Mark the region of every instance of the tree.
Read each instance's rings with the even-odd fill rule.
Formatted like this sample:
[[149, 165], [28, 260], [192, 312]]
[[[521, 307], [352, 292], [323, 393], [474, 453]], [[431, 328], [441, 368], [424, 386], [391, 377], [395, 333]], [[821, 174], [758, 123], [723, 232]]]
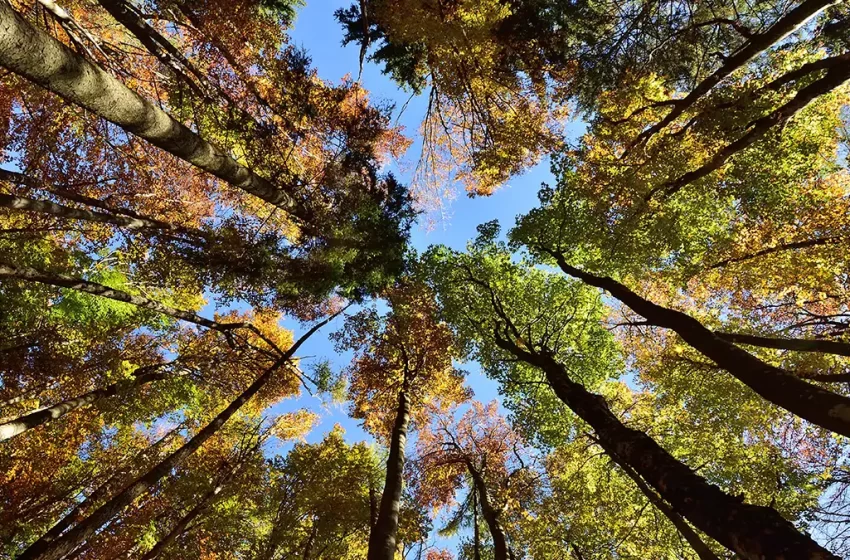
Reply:
[[424, 286], [411, 281], [402, 281], [385, 294], [392, 310], [383, 318], [374, 307], [351, 315], [343, 330], [333, 335], [340, 349], [353, 349], [357, 353], [347, 373], [351, 380], [349, 390], [354, 417], [363, 419], [366, 428], [389, 444], [386, 475], [377, 517], [370, 534], [369, 559], [391, 560], [395, 554], [402, 494], [406, 441], [411, 422], [414, 426], [423, 425], [432, 409], [464, 401], [469, 393], [462, 385], [462, 374], [452, 366], [452, 336], [447, 326], [436, 318], [436, 308], [430, 293]]
[[449, 505], [460, 486], [469, 481], [473, 512], [477, 513], [478, 503], [493, 542], [495, 560], [504, 560], [517, 558], [510, 546], [504, 525], [505, 511], [510, 503], [522, 503], [534, 489], [534, 474], [526, 463], [527, 451], [521, 438], [498, 413], [498, 404], [494, 401], [485, 406], [476, 402], [455, 422], [450, 415], [437, 416], [426, 429], [420, 431], [417, 443], [419, 482], [417, 489], [418, 498], [432, 508]]
[[[545, 320], [551, 305], [545, 300], [537, 300], [535, 296], [548, 296], [547, 288], [565, 284], [548, 278], [549, 274], [511, 263], [504, 249], [487, 246], [485, 235], [478, 252], [469, 256], [457, 255], [445, 250], [433, 253], [435, 259], [446, 259], [432, 280], [439, 282], [437, 290], [453, 324], [465, 337], [476, 357], [496, 372], [509, 373], [514, 359], [543, 373], [552, 390], [573, 412], [593, 429], [595, 436], [612, 459], [626, 463], [695, 526], [725, 546], [746, 557], [784, 557], [792, 552], [801, 557], [826, 558], [834, 557], [770, 508], [744, 503], [709, 483], [671, 455], [643, 432], [626, 426], [611, 410], [604, 397], [590, 392], [581, 383], [570, 376], [568, 367], [557, 359], [559, 354], [582, 352], [581, 347], [571, 347], [570, 340], [559, 336], [558, 324]], [[772, 535], [770, 542], [764, 538], [765, 533]]]

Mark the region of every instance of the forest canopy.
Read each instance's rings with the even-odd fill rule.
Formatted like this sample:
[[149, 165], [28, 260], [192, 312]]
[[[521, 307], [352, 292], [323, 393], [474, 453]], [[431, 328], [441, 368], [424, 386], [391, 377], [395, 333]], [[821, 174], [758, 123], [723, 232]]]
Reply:
[[[850, 557], [850, 7], [844, 0], [348, 0], [306, 5], [302, 0], [0, 0], [0, 560], [616, 560], [823, 560]], [[442, 245], [425, 234], [441, 214]], [[470, 237], [453, 220], [478, 225]]]

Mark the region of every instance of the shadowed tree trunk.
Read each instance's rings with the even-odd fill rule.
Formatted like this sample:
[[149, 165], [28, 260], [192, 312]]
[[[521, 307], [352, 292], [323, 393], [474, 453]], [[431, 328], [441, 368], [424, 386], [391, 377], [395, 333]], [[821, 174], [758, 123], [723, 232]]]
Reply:
[[478, 508], [477, 489], [473, 487], [471, 491], [473, 494], [472, 498], [473, 500], [472, 504], [473, 510], [473, 560], [481, 560], [480, 539], [480, 531], [478, 517]]
[[113, 215], [102, 212], [97, 212], [89, 210], [72, 208], [51, 202], [9, 195], [0, 194], [0, 207], [18, 210], [48, 214], [67, 219], [74, 219], [100, 223], [106, 223], [129, 229], [172, 229], [166, 224], [145, 219]]
[[164, 538], [157, 542], [155, 546], [142, 556], [140, 560], [153, 560], [158, 557], [167, 546], [168, 546], [187, 530], [189, 524], [208, 508], [211, 503], [220, 493], [223, 488], [224, 483], [220, 483], [205, 494], [195, 506], [180, 519]]
[[687, 314], [660, 306], [640, 296], [622, 284], [608, 277], [597, 276], [569, 265], [560, 253], [543, 250], [554, 257], [564, 272], [592, 286], [603, 289], [653, 325], [673, 330], [688, 344], [731, 374], [766, 400], [810, 422], [839, 434], [850, 436], [850, 398], [823, 389], [805, 381], [792, 373], [766, 363], [717, 335]]
[[844, 356], [850, 356], [850, 343], [837, 341], [810, 339], [800, 339], [769, 337], [745, 334], [714, 331], [715, 335], [724, 340], [739, 344], [793, 351], [826, 353]]
[[274, 374], [288, 362], [300, 346], [313, 334], [328, 322], [339, 314], [339, 312], [315, 325], [293, 344], [288, 351], [284, 354], [235, 399], [207, 425], [181, 447], [134, 481], [106, 503], [93, 512], [84, 520], [64, 534], [45, 546], [31, 546], [18, 556], [18, 560], [58, 560], [70, 553], [93, 536], [105, 524], [135, 500], [146, 493], [152, 486], [171, 472], [174, 467], [191, 455], [208, 440], [247, 402], [255, 395], [272, 379]]
[[292, 196], [242, 165], [222, 150], [209, 143], [158, 107], [131, 90], [113, 76], [25, 20], [7, 2], [0, 2], [0, 65], [17, 74], [117, 125], [126, 131], [215, 176], [232, 185], [304, 219], [308, 217], [304, 209], [296, 205]]
[[719, 560], [717, 557], [700, 537], [691, 527], [684, 518], [680, 515], [668, 504], [650, 488], [646, 484], [636, 472], [624, 462], [619, 464], [622, 469], [635, 483], [641, 491], [655, 507], [665, 515], [697, 554], [700, 560]]
[[410, 417], [410, 402], [406, 387], [399, 392], [397, 412], [392, 432], [384, 487], [377, 519], [370, 533], [368, 552], [368, 560], [394, 560], [396, 551], [396, 536], [398, 527], [400, 504], [402, 495], [403, 475], [405, 459], [405, 448]]
[[475, 486], [475, 493], [479, 497], [482, 514], [490, 532], [494, 545], [494, 560], [508, 560], [514, 557], [508, 545], [506, 535], [500, 519], [500, 513], [492, 506], [486, 484], [480, 472], [474, 466], [471, 462], [467, 460], [466, 464]]
[[183, 426], [178, 425], [153, 444], [138, 453], [126, 464], [121, 467], [93, 492], [76, 506], [30, 546], [38, 548], [42, 548], [54, 540], [68, 528], [83, 518], [82, 514], [118, 489], [124, 477], [134, 466], [146, 464], [149, 459], [156, 456], [161, 448], [175, 436]]
[[752, 59], [800, 27], [819, 12], [834, 4], [838, 3], [837, 0], [806, 0], [783, 17], [778, 20], [764, 32], [753, 36], [739, 49], [724, 61], [723, 65], [693, 88], [686, 97], [677, 101], [672, 110], [659, 122], [640, 134], [634, 145], [644, 142], [663, 129], [690, 108], [700, 99], [724, 79], [743, 66]]
[[603, 397], [589, 392], [582, 385], [571, 380], [565, 368], [546, 353], [530, 352], [516, 343], [509, 334], [495, 331], [495, 342], [501, 348], [522, 360], [542, 370], [555, 393], [573, 412], [593, 429], [599, 444], [616, 463], [632, 468], [650, 485], [679, 513], [693, 523], [696, 527], [746, 560], [839, 560], [835, 556], [804, 535], [772, 508], [748, 504], [712, 485], [670, 454], [645, 433], [625, 426], [611, 411]]
[[0, 441], [7, 440], [28, 430], [57, 419], [73, 411], [107, 397], [114, 396], [124, 387], [128, 390], [139, 387], [151, 382], [164, 379], [170, 376], [168, 372], [159, 371], [165, 364], [141, 368], [155, 371], [138, 375], [129, 383], [115, 383], [103, 388], [94, 390], [75, 398], [69, 399], [57, 404], [25, 415], [11, 421], [0, 424]]
[[248, 325], [241, 323], [223, 324], [200, 316], [194, 313], [176, 309], [141, 296], [134, 295], [96, 283], [59, 273], [46, 273], [32, 268], [20, 267], [0, 262], [0, 279], [7, 278], [29, 281], [71, 289], [156, 311], [168, 316], [222, 332], [228, 332]]
[[704, 177], [720, 168], [734, 155], [750, 146], [776, 126], [782, 126], [815, 99], [831, 92], [850, 80], [850, 62], [847, 56], [834, 57], [834, 64], [823, 77], [799, 90], [795, 97], [769, 114], [757, 120], [748, 127], [748, 132], [716, 153], [709, 161], [697, 169], [686, 173], [650, 192], [647, 199], [660, 190], [664, 197], [669, 197], [688, 185]]

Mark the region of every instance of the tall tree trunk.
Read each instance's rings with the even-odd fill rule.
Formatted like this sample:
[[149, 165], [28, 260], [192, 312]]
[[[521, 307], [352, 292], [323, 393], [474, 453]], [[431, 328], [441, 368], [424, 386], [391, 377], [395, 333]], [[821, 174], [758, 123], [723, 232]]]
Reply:
[[715, 335], [724, 340], [734, 343], [762, 347], [803, 352], [813, 352], [833, 354], [850, 357], [850, 343], [838, 341], [811, 339], [797, 339], [772, 337], [715, 331]]
[[473, 505], [472, 503], [473, 511], [473, 560], [481, 560], [480, 530], [478, 516], [478, 507], [477, 490], [474, 485], [471, 490], [473, 494]]
[[137, 453], [131, 460], [120, 468], [93, 492], [76, 506], [30, 546], [41, 549], [61, 535], [66, 529], [83, 518], [83, 513], [118, 489], [124, 478], [131, 469], [138, 465], [145, 465], [151, 457], [156, 457], [160, 449], [176, 435], [183, 426], [179, 424], [150, 446]]
[[787, 243], [773, 246], [748, 254], [735, 257], [730, 257], [717, 262], [709, 266], [708, 269], [722, 268], [731, 264], [742, 262], [775, 253], [785, 251], [814, 247], [839, 243], [847, 238], [843, 235], [834, 235], [836, 236], [820, 237], [802, 241]]
[[604, 397], [589, 392], [580, 384], [570, 379], [566, 369], [549, 354], [529, 352], [510, 337], [496, 332], [496, 344], [518, 358], [542, 370], [555, 393], [573, 412], [593, 429], [600, 445], [616, 463], [631, 467], [678, 512], [709, 536], [747, 560], [839, 560], [835, 556], [804, 535], [772, 508], [748, 504], [710, 484], [684, 464], [676, 459], [645, 433], [625, 426], [610, 410]]
[[153, 229], [175, 230], [191, 235], [197, 235], [201, 233], [194, 230], [188, 230], [160, 220], [142, 215], [132, 210], [119, 207], [114, 207], [103, 201], [71, 191], [56, 185], [49, 184], [28, 175], [5, 169], [0, 168], [0, 179], [14, 184], [23, 185], [29, 188], [43, 191], [64, 199], [103, 210], [107, 215], [118, 215], [136, 219], [143, 227], [149, 227]]
[[[115, 383], [103, 388], [94, 390], [75, 398], [69, 399], [57, 404], [22, 416], [14, 420], [0, 424], [0, 441], [7, 440], [28, 430], [57, 419], [77, 409], [95, 402], [101, 399], [116, 395], [124, 386], [128, 390], [139, 387], [151, 382], [164, 379], [169, 376], [168, 372], [154, 371], [153, 372], [140, 374], [130, 383]], [[164, 366], [155, 366], [154, 370], [159, 369]]]
[[179, 449], [171, 454], [125, 488], [106, 503], [90, 514], [86, 519], [52, 542], [40, 547], [31, 546], [18, 556], [18, 560], [58, 560], [72, 551], [94, 535], [97, 530], [135, 500], [146, 493], [153, 485], [166, 476], [178, 464], [191, 455], [217, 432], [238, 410], [270, 381], [275, 373], [289, 361], [300, 346], [321, 327], [339, 314], [337, 313], [315, 325], [293, 344], [287, 352], [283, 355], [209, 423]]
[[0, 65], [20, 75], [69, 101], [78, 105], [179, 158], [231, 184], [303, 219], [310, 221], [304, 208], [296, 204], [291, 194], [277, 187], [239, 163], [225, 152], [205, 140], [161, 109], [131, 90], [113, 76], [25, 20], [6, 2], [0, 2]]
[[701, 560], [719, 560], [709, 547], [691, 527], [684, 518], [680, 515], [655, 492], [650, 488], [646, 484], [640, 476], [624, 461], [620, 463], [622, 469], [635, 483], [641, 491], [655, 507], [665, 515], [671, 522], [696, 553]]
[[20, 267], [0, 262], [0, 278], [10, 278], [41, 283], [75, 290], [156, 311], [168, 316], [222, 332], [228, 332], [247, 325], [241, 323], [223, 324], [200, 316], [194, 313], [176, 309], [141, 296], [134, 295], [96, 283], [59, 273], [46, 273], [32, 268]]
[[660, 121], [639, 135], [635, 144], [645, 142], [655, 134], [663, 129], [690, 108], [700, 99], [724, 79], [743, 66], [752, 59], [799, 28], [819, 12], [839, 2], [837, 0], [806, 0], [778, 20], [764, 32], [753, 36], [740, 48], [728, 58], [724, 62], [717, 70], [694, 87], [685, 98], [678, 101], [670, 112]]
[[399, 392], [397, 412], [392, 432], [384, 486], [377, 520], [370, 533], [367, 560], [394, 560], [396, 549], [396, 536], [398, 527], [399, 513], [402, 494], [403, 474], [405, 459], [405, 448], [410, 417], [410, 401], [406, 386]]
[[514, 557], [508, 545], [506, 535], [500, 519], [500, 513], [493, 506], [490, 500], [486, 484], [481, 474], [470, 461], [467, 461], [467, 468], [473, 480], [478, 498], [479, 496], [482, 514], [490, 532], [494, 545], [494, 560], [508, 560]]
[[311, 527], [310, 532], [306, 541], [303, 548], [302, 556], [302, 560], [308, 560], [312, 557], [312, 553], [316, 536], [317, 536], [317, 530], [316, 519], [313, 519], [313, 524]]
[[820, 388], [783, 369], [772, 366], [718, 336], [687, 314], [660, 306], [638, 295], [622, 284], [610, 278], [591, 274], [569, 265], [561, 254], [543, 250], [555, 258], [563, 272], [593, 286], [606, 290], [615, 298], [646, 319], [650, 324], [673, 330], [688, 344], [726, 370], [765, 399], [808, 421], [839, 434], [850, 436], [850, 398]]
[[159, 556], [163, 551], [167, 547], [186, 531], [189, 524], [208, 508], [210, 504], [219, 494], [223, 488], [223, 483], [215, 485], [210, 491], [205, 494], [195, 506], [180, 519], [164, 538], [157, 542], [155, 546], [142, 556], [140, 560], [153, 560]]
[[72, 208], [51, 202], [10, 195], [0, 194], [0, 207], [31, 212], [47, 214], [67, 219], [74, 219], [100, 223], [106, 223], [129, 229], [164, 229], [163, 224], [143, 219], [115, 215], [83, 209]]
[[765, 135], [776, 126], [782, 126], [815, 99], [833, 91], [850, 80], [850, 61], [845, 57], [835, 57], [840, 59], [823, 77], [804, 87], [790, 100], [769, 114], [755, 121], [745, 134], [716, 153], [711, 159], [696, 170], [690, 171], [652, 191], [646, 198], [651, 198], [659, 189], [665, 198], [671, 196], [686, 186], [719, 169], [734, 155], [750, 146]]

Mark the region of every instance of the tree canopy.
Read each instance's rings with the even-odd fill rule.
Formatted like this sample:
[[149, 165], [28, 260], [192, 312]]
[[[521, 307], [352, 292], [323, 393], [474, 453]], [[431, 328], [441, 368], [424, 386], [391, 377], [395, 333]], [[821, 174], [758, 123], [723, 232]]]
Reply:
[[[0, 0], [0, 557], [11, 560], [549, 560], [680, 559], [823, 560], [850, 557], [850, 8], [843, 0], [637, 0], [359, 0], [349, 6], [308, 6], [300, 0]], [[513, 222], [470, 209], [478, 235], [429, 246], [423, 217], [465, 191], [464, 209], [507, 207], [506, 186], [532, 203]], [[353, 61], [343, 79], [330, 82], [309, 51], [330, 40]], [[322, 11], [328, 24], [303, 46], [292, 29], [304, 9]]]

